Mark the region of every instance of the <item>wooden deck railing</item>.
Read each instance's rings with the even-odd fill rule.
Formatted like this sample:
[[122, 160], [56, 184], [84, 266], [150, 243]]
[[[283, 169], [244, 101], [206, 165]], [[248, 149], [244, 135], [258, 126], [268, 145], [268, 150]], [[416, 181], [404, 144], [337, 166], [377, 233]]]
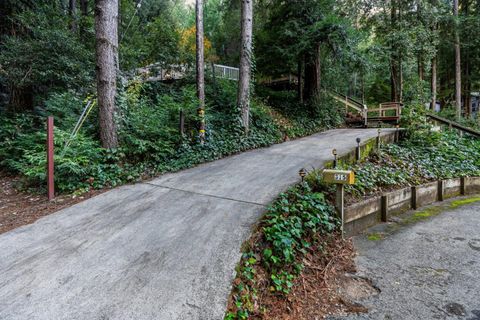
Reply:
[[480, 138], [480, 132], [468, 127], [466, 127], [455, 122], [439, 116], [432, 113], [427, 114], [427, 116], [432, 120], [436, 122], [440, 123], [449, 127], [449, 128], [453, 128], [465, 133], [467, 133], [478, 138]]

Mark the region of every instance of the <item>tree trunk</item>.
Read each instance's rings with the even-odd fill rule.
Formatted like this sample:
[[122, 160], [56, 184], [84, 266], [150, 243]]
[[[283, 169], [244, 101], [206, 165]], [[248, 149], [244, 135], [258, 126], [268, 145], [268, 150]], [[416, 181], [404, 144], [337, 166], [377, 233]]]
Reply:
[[88, 5], [88, 0], [80, 0], [80, 10], [81, 14], [80, 23], [80, 36], [82, 40], [86, 41], [88, 36], [87, 31], [87, 24], [86, 17], [87, 19], [89, 13], [88, 10], [89, 10]]
[[97, 84], [97, 91], [99, 110], [100, 134], [101, 141], [104, 148], [116, 148], [118, 145], [118, 141], [115, 120], [115, 107], [116, 83], [118, 56], [118, 0], [95, 0], [95, 20], [96, 42], [96, 62]]
[[365, 79], [364, 72], [362, 69], [361, 78], [361, 88], [362, 100], [362, 104], [365, 105]]
[[403, 100], [403, 90], [404, 86], [403, 75], [403, 66], [402, 59], [403, 61], [403, 56], [404, 55], [400, 54], [398, 64], [399, 62], [399, 77], [398, 86], [399, 84], [398, 93], [398, 97], [396, 101], [398, 102], [402, 102]]
[[466, 87], [465, 102], [467, 107], [466, 108], [466, 112], [470, 118], [473, 118], [472, 98], [471, 95], [471, 82], [468, 82], [467, 86]]
[[80, 0], [80, 8], [82, 16], [88, 16], [88, 0]]
[[[424, 56], [423, 49], [423, 44], [419, 51], [417, 57], [418, 69], [418, 73], [419, 79], [422, 83], [424, 79], [424, 65], [423, 56]], [[417, 6], [417, 16], [418, 22], [420, 22], [423, 26], [422, 9], [422, 1], [418, 1]]]
[[398, 94], [397, 89], [397, 83], [398, 73], [396, 64], [394, 58], [391, 58], [390, 67], [391, 70], [390, 75], [391, 96], [391, 101], [397, 101]]
[[31, 87], [22, 88], [11, 86], [9, 90], [9, 96], [8, 111], [14, 112], [18, 112], [29, 111], [33, 109], [33, 88]]
[[249, 127], [250, 101], [250, 91], [251, 71], [251, 67], [253, 55], [252, 46], [253, 18], [253, 0], [242, 0], [241, 15], [241, 41], [240, 64], [237, 104], [241, 112], [241, 123], [246, 133], [248, 133]]
[[[398, 102], [402, 102], [403, 100], [403, 92], [404, 84], [403, 77], [404, 79], [403, 70], [403, 57], [402, 48], [397, 48], [398, 52], [398, 68], [399, 72], [398, 89], [398, 96], [396, 101]], [[398, 20], [401, 25], [402, 22], [403, 11], [402, 8], [402, 3], [400, 0], [398, 3]]]
[[469, 117], [472, 115], [471, 100], [471, 75], [468, 51], [466, 50], [465, 54], [464, 65], [464, 72], [463, 87], [464, 85], [463, 93], [464, 99], [463, 97], [464, 105], [464, 111], [466, 116]]
[[437, 96], [437, 59], [435, 55], [432, 59], [431, 72], [431, 111], [435, 111]]
[[[391, 101], [398, 101], [399, 97], [399, 84], [398, 55], [398, 49], [395, 43], [391, 43], [390, 46], [391, 53], [390, 58], [390, 74], [391, 96]], [[391, 30], [395, 30], [397, 26], [397, 0], [391, 0], [391, 10], [390, 14]]]
[[69, 13], [71, 20], [71, 28], [72, 32], [76, 33], [78, 29], [77, 12], [77, 7], [76, 0], [69, 0]]
[[297, 71], [297, 79], [298, 77], [297, 90], [298, 98], [300, 103], [303, 103], [303, 83], [302, 79], [303, 75], [303, 62], [301, 56], [298, 60]]
[[461, 118], [462, 109], [461, 94], [462, 94], [461, 89], [461, 53], [460, 46], [459, 29], [458, 31], [459, 25], [457, 20], [458, 18], [459, 9], [458, 0], [454, 0], [454, 5], [455, 27], [455, 99], [456, 113], [457, 119]]
[[311, 51], [305, 55], [305, 69], [304, 92], [304, 101], [308, 101], [310, 100], [319, 94], [321, 85], [321, 75], [320, 52], [320, 47], [321, 46], [317, 45], [313, 53]]
[[423, 59], [422, 55], [419, 55], [418, 58], [418, 72], [419, 80], [422, 81], [424, 80], [424, 72]]
[[[470, 56], [470, 51], [468, 46], [463, 50], [464, 56], [463, 62], [464, 64], [464, 100], [463, 98], [464, 104], [464, 112], [467, 117], [472, 117], [471, 94], [471, 79]], [[470, 9], [468, 0], [463, 0], [463, 7], [465, 16], [468, 17]]]
[[199, 101], [199, 105], [197, 110], [199, 118], [199, 139], [201, 144], [203, 144], [205, 140], [205, 116], [204, 118], [205, 110], [205, 79], [204, 73], [205, 69], [204, 54], [204, 36], [203, 13], [203, 0], [196, 0], [196, 75], [197, 97]]

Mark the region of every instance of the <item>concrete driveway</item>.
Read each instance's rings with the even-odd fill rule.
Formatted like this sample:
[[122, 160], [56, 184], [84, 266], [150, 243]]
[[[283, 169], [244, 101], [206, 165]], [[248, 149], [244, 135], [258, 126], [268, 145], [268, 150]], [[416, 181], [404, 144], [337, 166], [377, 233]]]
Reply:
[[146, 319], [222, 319], [240, 253], [240, 245], [249, 236], [252, 226], [264, 211], [266, 205], [290, 185], [298, 182], [298, 169], [303, 168], [320, 167], [331, 158], [331, 149], [336, 147], [340, 154], [349, 151], [356, 145], [355, 138], [360, 137], [364, 141], [377, 135], [377, 129], [339, 129], [262, 149], [247, 152], [176, 173], [164, 175], [152, 181], [118, 188], [39, 220], [35, 223], [0, 235], [0, 320], [119, 319], [141, 320]]
[[363, 236], [355, 238], [355, 246], [358, 251], [357, 265], [359, 270], [359, 275], [371, 279], [374, 285], [381, 291], [377, 294], [359, 302], [371, 310], [368, 314], [345, 317], [350, 320], [369, 319], [392, 319], [407, 320], [430, 319], [453, 319], [480, 320], [480, 203], [442, 212], [439, 216], [417, 224], [408, 226], [379, 241], [372, 241]]

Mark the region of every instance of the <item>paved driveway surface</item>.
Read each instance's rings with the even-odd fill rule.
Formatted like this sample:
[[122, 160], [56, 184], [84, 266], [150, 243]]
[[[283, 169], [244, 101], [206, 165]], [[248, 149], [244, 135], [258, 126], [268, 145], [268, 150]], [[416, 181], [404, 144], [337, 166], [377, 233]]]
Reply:
[[347, 319], [396, 319], [400, 320], [435, 319], [457, 319], [480, 320], [480, 203], [444, 212], [429, 220], [405, 228], [379, 241], [370, 241], [365, 236], [355, 238], [355, 245], [359, 252], [357, 263], [360, 275], [371, 279], [381, 292], [377, 295], [360, 302], [371, 310], [365, 315], [347, 317]]
[[162, 176], [147, 183], [123, 186], [39, 220], [35, 223], [0, 235], [0, 320], [119, 319], [143, 320], [148, 319], [222, 319], [239, 256], [240, 247], [267, 204], [290, 185], [298, 181], [298, 169], [303, 168], [319, 167], [331, 158], [331, 150], [336, 147], [340, 154], [349, 151], [356, 145], [355, 138], [360, 136], [364, 140], [377, 136], [377, 129], [354, 129], [350, 130], [334, 130], [263, 149], [250, 151], [183, 171]]

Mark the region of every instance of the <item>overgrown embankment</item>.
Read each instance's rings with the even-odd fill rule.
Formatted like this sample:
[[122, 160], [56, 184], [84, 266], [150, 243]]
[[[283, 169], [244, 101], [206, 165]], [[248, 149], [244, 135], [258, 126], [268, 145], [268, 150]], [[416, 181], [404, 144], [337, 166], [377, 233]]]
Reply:
[[342, 165], [342, 167], [354, 170], [356, 175], [356, 184], [345, 188], [349, 196], [348, 201], [353, 202], [372, 195], [411, 185], [419, 185], [430, 181], [469, 176], [480, 176], [480, 140], [473, 138], [460, 136], [453, 132], [445, 132], [441, 133], [429, 132], [419, 136], [411, 136], [397, 144], [384, 145], [363, 162], [352, 165]]
[[[245, 243], [241, 260], [237, 269], [237, 276], [234, 281], [232, 294], [230, 298], [226, 319], [283, 319], [287, 313], [297, 319], [307, 319], [314, 315], [327, 314], [334, 309], [349, 310], [350, 306], [343, 303], [339, 295], [335, 294], [331, 286], [335, 286], [336, 274], [342, 274], [348, 271], [353, 271], [353, 252], [351, 242], [343, 240], [339, 232], [339, 222], [335, 215], [335, 211], [318, 189], [313, 188], [306, 182], [292, 188], [278, 198], [267, 211], [249, 241]], [[331, 305], [332, 300], [338, 305]]]
[[[187, 79], [172, 84], [131, 82], [119, 92], [117, 101], [118, 107], [117, 118], [120, 146], [117, 150], [103, 150], [99, 142], [96, 109], [92, 111], [77, 135], [73, 139], [70, 135], [83, 109], [84, 103], [78, 96], [70, 92], [52, 94], [48, 100], [34, 112], [14, 115], [3, 114], [0, 118], [0, 169], [23, 178], [23, 186], [37, 191], [44, 188], [46, 171], [45, 140], [45, 119], [48, 114], [55, 116], [55, 175], [57, 191], [61, 193], [81, 192], [115, 186], [171, 171], [175, 171], [249, 149], [262, 147], [337, 126], [341, 121], [340, 114], [330, 107], [327, 100], [320, 105], [314, 105], [305, 113], [305, 106], [297, 103], [293, 94], [268, 92], [261, 98], [254, 98], [251, 107], [251, 126], [248, 136], [241, 129], [236, 104], [236, 83], [227, 81], [208, 82], [206, 89], [207, 98], [206, 114], [207, 128], [205, 145], [200, 145], [197, 139], [198, 132], [196, 110], [198, 106], [194, 82]], [[268, 104], [270, 95], [282, 95], [283, 100], [290, 108], [275, 108]], [[180, 110], [185, 114], [185, 130], [183, 135], [178, 131]], [[326, 109], [331, 115], [327, 118], [319, 117]]]

